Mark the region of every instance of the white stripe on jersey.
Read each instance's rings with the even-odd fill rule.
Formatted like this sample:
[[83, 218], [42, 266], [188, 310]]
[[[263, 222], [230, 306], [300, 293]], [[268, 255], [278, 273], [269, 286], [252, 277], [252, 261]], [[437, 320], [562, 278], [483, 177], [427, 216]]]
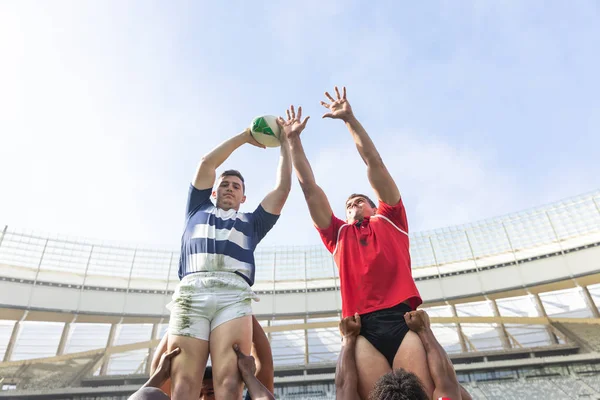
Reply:
[[249, 238], [239, 231], [234, 228], [230, 229], [215, 229], [215, 226], [207, 224], [198, 224], [194, 226], [192, 233], [191, 239], [203, 238], [208, 239], [213, 239], [217, 241], [229, 241], [236, 244], [246, 250], [251, 250], [249, 240]]
[[218, 208], [213, 205], [205, 210], [201, 211], [207, 214], [212, 214], [219, 218], [223, 220], [227, 220], [238, 219], [244, 222], [248, 222], [248, 219], [246, 215], [233, 209], [225, 210]]
[[228, 271], [233, 272], [238, 271], [249, 277], [252, 271], [252, 265], [235, 259], [229, 256], [218, 254], [196, 253], [188, 256], [186, 273], [190, 273], [204, 271]]

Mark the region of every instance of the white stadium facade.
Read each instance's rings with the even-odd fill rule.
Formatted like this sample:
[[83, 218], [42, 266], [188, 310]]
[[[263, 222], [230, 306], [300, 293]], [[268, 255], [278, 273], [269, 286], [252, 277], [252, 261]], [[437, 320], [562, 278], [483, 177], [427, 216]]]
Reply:
[[[434, 327], [435, 334], [453, 360], [459, 380], [476, 399], [600, 399], [600, 190], [528, 211], [459, 226], [410, 235], [413, 273]], [[125, 399], [147, 379], [152, 351], [167, 328], [169, 315], [166, 306], [177, 283], [178, 252], [37, 234], [0, 226], [0, 398], [29, 399]], [[304, 247], [282, 246], [273, 248], [261, 247], [256, 252], [257, 282], [254, 288], [262, 300], [252, 305], [271, 341], [275, 367], [276, 397], [283, 399], [335, 399], [334, 370], [341, 343], [337, 327], [340, 316], [339, 278], [332, 258], [323, 246]]]

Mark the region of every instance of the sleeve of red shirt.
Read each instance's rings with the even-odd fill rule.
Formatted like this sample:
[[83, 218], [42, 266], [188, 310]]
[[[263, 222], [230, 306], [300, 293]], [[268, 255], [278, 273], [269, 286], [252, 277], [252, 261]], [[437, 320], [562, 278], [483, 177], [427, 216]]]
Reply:
[[346, 223], [332, 214], [331, 222], [328, 228], [321, 229], [316, 226], [315, 227], [319, 233], [322, 240], [328, 250], [333, 254], [337, 244], [338, 234], [340, 227]]
[[380, 199], [376, 214], [381, 215], [389, 219], [399, 228], [403, 230], [408, 234], [408, 224], [405, 209], [403, 203], [401, 198], [397, 204], [392, 206], [385, 203]]

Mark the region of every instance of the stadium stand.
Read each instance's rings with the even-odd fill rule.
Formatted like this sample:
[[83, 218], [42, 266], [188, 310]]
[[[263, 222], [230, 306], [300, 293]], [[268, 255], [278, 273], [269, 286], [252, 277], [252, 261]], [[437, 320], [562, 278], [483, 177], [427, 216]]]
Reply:
[[598, 325], [571, 322], [567, 323], [557, 323], [556, 326], [580, 344], [590, 351], [600, 351], [600, 326]]
[[[476, 399], [600, 399], [600, 252], [600, 191], [526, 211], [465, 225], [411, 234], [411, 251], [414, 273], [435, 333], [455, 364], [459, 380]], [[166, 305], [177, 282], [177, 252], [20, 231], [4, 226], [0, 236], [0, 398], [29, 399], [124, 399], [148, 378], [150, 356], [169, 323]], [[282, 247], [258, 249], [256, 290], [262, 300], [255, 304], [255, 312], [271, 342], [276, 370], [276, 397], [282, 399], [334, 399], [335, 393], [333, 379], [340, 342], [337, 324], [340, 315], [339, 278], [330, 255], [321, 247]]]

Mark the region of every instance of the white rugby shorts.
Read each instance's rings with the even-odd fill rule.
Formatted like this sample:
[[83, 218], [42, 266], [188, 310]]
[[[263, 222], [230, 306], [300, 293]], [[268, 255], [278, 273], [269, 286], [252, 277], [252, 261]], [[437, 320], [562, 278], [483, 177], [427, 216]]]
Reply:
[[252, 314], [251, 300], [259, 301], [258, 296], [252, 290], [248, 283], [240, 276], [231, 272], [214, 271], [216, 272], [200, 272], [187, 275], [181, 280], [174, 293], [171, 302], [166, 306], [171, 312], [168, 331], [170, 335], [186, 336], [208, 341], [211, 333], [216, 327], [226, 322]]

